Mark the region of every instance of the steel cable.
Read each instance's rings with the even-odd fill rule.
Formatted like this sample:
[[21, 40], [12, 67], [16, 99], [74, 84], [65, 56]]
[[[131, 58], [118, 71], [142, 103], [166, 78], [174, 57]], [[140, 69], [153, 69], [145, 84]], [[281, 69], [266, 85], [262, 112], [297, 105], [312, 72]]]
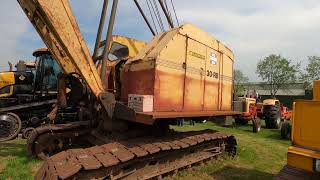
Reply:
[[180, 26], [179, 22], [175, 8], [173, 1], [174, 0], [171, 0], [171, 3], [175, 16], [178, 26]]
[[151, 10], [149, 3], [149, 0], [146, 0], [146, 1], [149, 11], [153, 24], [157, 34], [158, 34], [158, 29], [155, 23], [155, 22], [152, 11]]
[[157, 15], [159, 19], [160, 23], [161, 27], [160, 25], [162, 31], [166, 31], [165, 30], [161, 16], [157, 3], [155, 0], [153, 0], [154, 5]]

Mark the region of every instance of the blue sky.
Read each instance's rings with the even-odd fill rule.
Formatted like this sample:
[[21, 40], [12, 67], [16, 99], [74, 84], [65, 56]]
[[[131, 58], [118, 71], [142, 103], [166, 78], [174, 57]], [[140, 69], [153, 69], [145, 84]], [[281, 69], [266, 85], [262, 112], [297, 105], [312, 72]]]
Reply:
[[[272, 53], [280, 54], [290, 59], [295, 62], [300, 62], [304, 63], [307, 56], [316, 55], [320, 55], [320, 1], [316, 0], [240, 0], [230, 0], [226, 1], [216, 0], [201, 0], [197, 1], [189, 0], [174, 0], [177, 12], [180, 22], [190, 22], [198, 26], [229, 46], [235, 52], [235, 67], [241, 70], [254, 81], [258, 80], [255, 70], [257, 62], [264, 57]], [[15, 62], [20, 59], [34, 59], [31, 55], [32, 51], [37, 48], [43, 46], [43, 43], [23, 13], [16, 1], [12, 0], [2, 0], [0, 10], [0, 59], [0, 70], [7, 70], [7, 61]], [[120, 0], [119, 7], [114, 33], [148, 41], [152, 38], [151, 34], [137, 10], [132, 0]], [[92, 49], [96, 32], [102, 4], [103, 0], [70, 0], [75, 15], [89, 47]], [[146, 0], [140, 0], [142, 3]]]

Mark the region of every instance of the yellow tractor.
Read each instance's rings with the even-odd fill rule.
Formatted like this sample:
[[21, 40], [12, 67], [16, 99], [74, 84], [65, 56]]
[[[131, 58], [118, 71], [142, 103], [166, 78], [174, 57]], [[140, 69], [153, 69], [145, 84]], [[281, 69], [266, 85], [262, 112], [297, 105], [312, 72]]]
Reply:
[[292, 145], [288, 149], [287, 160], [287, 164], [280, 172], [275, 179], [280, 180], [289, 180], [320, 179], [320, 135], [319, 131], [320, 123], [319, 119], [320, 113], [320, 81], [315, 81], [313, 87], [313, 92], [314, 100], [299, 100], [294, 102], [293, 107], [292, 128], [291, 137], [292, 141]]
[[[19, 91], [23, 91], [34, 82], [33, 81], [34, 76], [33, 72], [35, 69], [35, 63], [31, 62], [19, 61], [16, 66], [17, 70], [15, 71], [0, 72], [0, 98], [8, 98], [13, 96]], [[2, 103], [0, 107], [4, 107]], [[12, 67], [9, 68], [12, 69]]]
[[4, 72], [0, 72], [0, 142], [10, 140], [16, 137], [21, 132], [26, 139], [29, 136], [33, 129], [41, 124], [45, 114], [49, 112], [52, 106], [56, 102], [57, 92], [57, 76], [61, 71], [59, 66], [46, 47], [34, 51], [33, 55], [35, 58], [34, 62], [29, 62], [19, 61], [16, 66], [15, 72], [10, 64], [10, 71]]

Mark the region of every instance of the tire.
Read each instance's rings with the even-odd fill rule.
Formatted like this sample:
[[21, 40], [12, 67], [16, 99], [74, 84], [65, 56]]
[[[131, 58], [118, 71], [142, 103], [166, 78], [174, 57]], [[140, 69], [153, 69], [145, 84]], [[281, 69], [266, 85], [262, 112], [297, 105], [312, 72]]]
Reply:
[[247, 125], [248, 123], [248, 121], [244, 119], [240, 118], [236, 118], [235, 121], [236, 124], [241, 125]]
[[257, 133], [261, 131], [261, 120], [257, 118], [256, 118], [252, 120], [253, 126], [253, 133]]
[[0, 142], [8, 141], [13, 139], [17, 137], [20, 132], [22, 127], [22, 123], [21, 120], [18, 115], [17, 115], [13, 113], [6, 113], [0, 115]]
[[265, 118], [266, 126], [268, 129], [279, 129], [281, 126], [281, 118], [280, 111], [279, 107], [275, 106], [267, 106], [264, 110], [264, 114]]
[[25, 129], [22, 131], [22, 136], [24, 139], [28, 139], [31, 135], [34, 129], [35, 128], [30, 127]]
[[286, 121], [282, 123], [281, 128], [281, 135], [282, 139], [290, 139], [291, 137], [291, 124], [287, 121]]
[[281, 125], [281, 120], [279, 115], [277, 118], [271, 119], [265, 119], [265, 123], [267, 128], [270, 129], [280, 129]]
[[280, 113], [279, 111], [278, 115], [273, 116], [271, 119], [271, 128], [274, 129], [280, 129], [281, 125], [281, 118]]

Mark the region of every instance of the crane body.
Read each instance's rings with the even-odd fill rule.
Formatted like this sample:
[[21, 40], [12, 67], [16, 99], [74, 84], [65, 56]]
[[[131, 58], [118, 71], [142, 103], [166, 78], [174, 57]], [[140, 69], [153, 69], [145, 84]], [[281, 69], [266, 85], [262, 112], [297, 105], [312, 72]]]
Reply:
[[[233, 65], [234, 58], [232, 51], [212, 36], [191, 24], [182, 25], [158, 34], [148, 43], [125, 37], [112, 35], [112, 29], [118, 1], [114, 0], [112, 8], [106, 41], [98, 43], [96, 48], [104, 48], [103, 54], [91, 56], [67, 0], [48, 1], [44, 0], [18, 0], [20, 5], [57, 61], [64, 70], [64, 74], [58, 77], [58, 101], [57, 105], [48, 116], [52, 120], [52, 124], [37, 128], [28, 140], [28, 152], [41, 158], [47, 159], [37, 174], [36, 179], [67, 179], [109, 178], [118, 179], [128, 178], [149, 179], [163, 175], [205, 160], [226, 152], [230, 155], [235, 155], [236, 149], [236, 141], [233, 136], [210, 130], [181, 133], [173, 131], [169, 125], [176, 123], [177, 118], [191, 118], [197, 120], [202, 120], [214, 116], [236, 116], [242, 113], [232, 111]], [[74, 143], [85, 147], [72, 149]], [[68, 94], [66, 88], [72, 89]], [[101, 36], [99, 27], [98, 38]]]

